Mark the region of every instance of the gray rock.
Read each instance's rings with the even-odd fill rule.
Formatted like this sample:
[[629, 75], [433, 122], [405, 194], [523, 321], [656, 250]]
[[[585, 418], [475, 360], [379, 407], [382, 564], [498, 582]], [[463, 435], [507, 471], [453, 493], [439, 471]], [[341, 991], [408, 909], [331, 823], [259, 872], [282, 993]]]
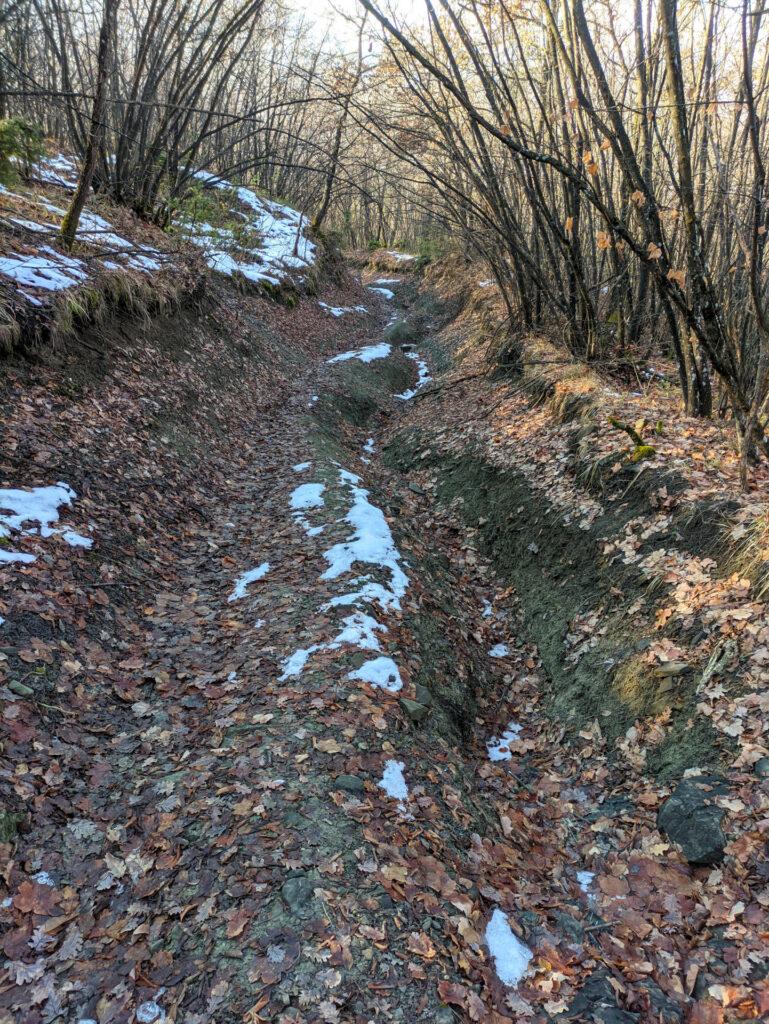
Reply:
[[292, 913], [299, 917], [309, 916], [312, 912], [312, 905], [314, 901], [313, 892], [317, 883], [315, 879], [307, 875], [302, 875], [285, 880], [281, 890], [282, 896], [284, 901]]
[[608, 980], [609, 976], [605, 970], [599, 969], [592, 973], [585, 984], [574, 997], [564, 1016], [567, 1021], [595, 1024], [638, 1024], [640, 1016], [617, 1007], [616, 995]]
[[726, 792], [727, 788], [723, 780], [706, 775], [682, 780], [659, 811], [657, 819], [658, 827], [666, 833], [668, 837], [679, 845], [688, 862], [697, 865], [709, 865], [718, 863], [723, 859], [726, 839], [721, 828], [724, 811], [713, 803], [714, 798]]
[[432, 695], [429, 689], [421, 683], [415, 683], [415, 691], [416, 701], [422, 705], [429, 706], [432, 702]]
[[427, 492], [417, 483], [412, 481], [408, 485], [408, 489], [413, 493], [419, 495], [423, 495]]
[[769, 757], [763, 757], [755, 763], [754, 768], [755, 773], [761, 778], [769, 778]]
[[334, 781], [334, 787], [349, 792], [356, 793], [360, 793], [364, 791], [364, 783], [362, 779], [356, 776], [350, 775], [339, 775]]
[[429, 714], [429, 709], [422, 704], [407, 698], [401, 698], [399, 702], [406, 715], [411, 721], [416, 723], [421, 721]]

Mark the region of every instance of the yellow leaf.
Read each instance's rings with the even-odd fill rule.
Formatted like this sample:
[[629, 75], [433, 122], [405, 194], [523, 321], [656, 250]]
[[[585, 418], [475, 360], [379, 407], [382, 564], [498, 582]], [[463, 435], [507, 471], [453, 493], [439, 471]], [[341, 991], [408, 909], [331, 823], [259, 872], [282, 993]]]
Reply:
[[574, 218], [570, 216], [566, 218], [565, 225], [565, 229], [567, 232], [571, 232], [573, 228]]
[[644, 193], [640, 190], [636, 190], [631, 194], [630, 199], [639, 206], [643, 204], [644, 200]]
[[676, 283], [683, 288], [685, 285], [685, 280], [686, 278], [685, 271], [681, 270], [675, 270], [671, 269], [667, 275], [668, 279]]
[[605, 137], [601, 143], [601, 149], [605, 151], [611, 149], [611, 143], [609, 139]]
[[650, 259], [656, 260], [661, 258], [662, 254], [661, 248], [651, 241], [648, 246], [648, 254]]

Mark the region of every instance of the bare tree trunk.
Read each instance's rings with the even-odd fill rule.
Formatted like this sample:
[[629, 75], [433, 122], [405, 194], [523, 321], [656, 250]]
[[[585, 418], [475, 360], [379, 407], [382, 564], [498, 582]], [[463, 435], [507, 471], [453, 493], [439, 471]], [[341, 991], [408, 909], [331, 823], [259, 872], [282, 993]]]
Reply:
[[99, 40], [97, 63], [97, 78], [90, 125], [82, 171], [70, 205], [62, 221], [60, 232], [60, 241], [68, 250], [74, 243], [81, 215], [90, 191], [104, 129], [104, 116], [106, 104], [106, 87], [111, 46], [114, 35], [119, 0], [104, 0], [104, 8]]

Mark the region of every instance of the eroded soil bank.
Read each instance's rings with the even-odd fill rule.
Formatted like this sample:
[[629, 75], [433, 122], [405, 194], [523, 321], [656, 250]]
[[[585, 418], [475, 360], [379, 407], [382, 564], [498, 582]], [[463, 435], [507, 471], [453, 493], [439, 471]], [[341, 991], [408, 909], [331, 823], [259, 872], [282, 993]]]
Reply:
[[[14, 550], [35, 550], [36, 562], [3, 564], [4, 744], [2, 754], [7, 896], [0, 910], [7, 975], [0, 998], [2, 1021], [282, 1021], [596, 1020], [620, 1022], [749, 1019], [767, 1010], [764, 904], [755, 861], [763, 803], [731, 777], [722, 822], [728, 859], [716, 866], [693, 866], [657, 826], [656, 815], [682, 765], [670, 738], [654, 745], [660, 761], [651, 765], [625, 732], [635, 718], [621, 694], [599, 700], [636, 584], [605, 571], [578, 522], [564, 534], [519, 474], [500, 472], [472, 440], [500, 395], [491, 389], [470, 417], [449, 381], [452, 362], [406, 274], [373, 272], [365, 280], [395, 293], [394, 300], [349, 284], [322, 296], [332, 309], [366, 304], [372, 313], [335, 315], [308, 298], [292, 311], [225, 289], [171, 322], [115, 330], [110, 359], [53, 369], [17, 367], [3, 395], [9, 441], [3, 451], [3, 485], [63, 480], [78, 494], [60, 520], [94, 542], [78, 549], [51, 537], [14, 537]], [[587, 594], [616, 605], [617, 632], [593, 643], [588, 620], [579, 640], [589, 653], [571, 661], [563, 642]], [[706, 767], [723, 771], [723, 758], [708, 740]]]

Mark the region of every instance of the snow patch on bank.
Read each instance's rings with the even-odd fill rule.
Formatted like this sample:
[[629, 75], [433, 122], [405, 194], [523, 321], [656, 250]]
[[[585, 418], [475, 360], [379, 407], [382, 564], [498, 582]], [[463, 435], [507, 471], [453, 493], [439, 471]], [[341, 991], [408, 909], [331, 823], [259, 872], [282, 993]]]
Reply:
[[349, 673], [348, 678], [360, 680], [368, 683], [374, 687], [384, 689], [392, 693], [399, 692], [402, 688], [402, 682], [398, 667], [390, 657], [381, 656], [364, 663], [359, 669]]
[[206, 187], [229, 192], [240, 205], [232, 210], [233, 215], [241, 219], [246, 227], [259, 241], [250, 247], [237, 238], [232, 230], [213, 226], [204, 222], [182, 224], [188, 239], [204, 251], [207, 264], [212, 269], [226, 276], [239, 275], [256, 284], [278, 285], [292, 274], [307, 271], [316, 260], [316, 247], [307, 234], [309, 224], [304, 214], [292, 208], [260, 197], [252, 190], [244, 186], [237, 186], [206, 171], [197, 171], [192, 176]]

